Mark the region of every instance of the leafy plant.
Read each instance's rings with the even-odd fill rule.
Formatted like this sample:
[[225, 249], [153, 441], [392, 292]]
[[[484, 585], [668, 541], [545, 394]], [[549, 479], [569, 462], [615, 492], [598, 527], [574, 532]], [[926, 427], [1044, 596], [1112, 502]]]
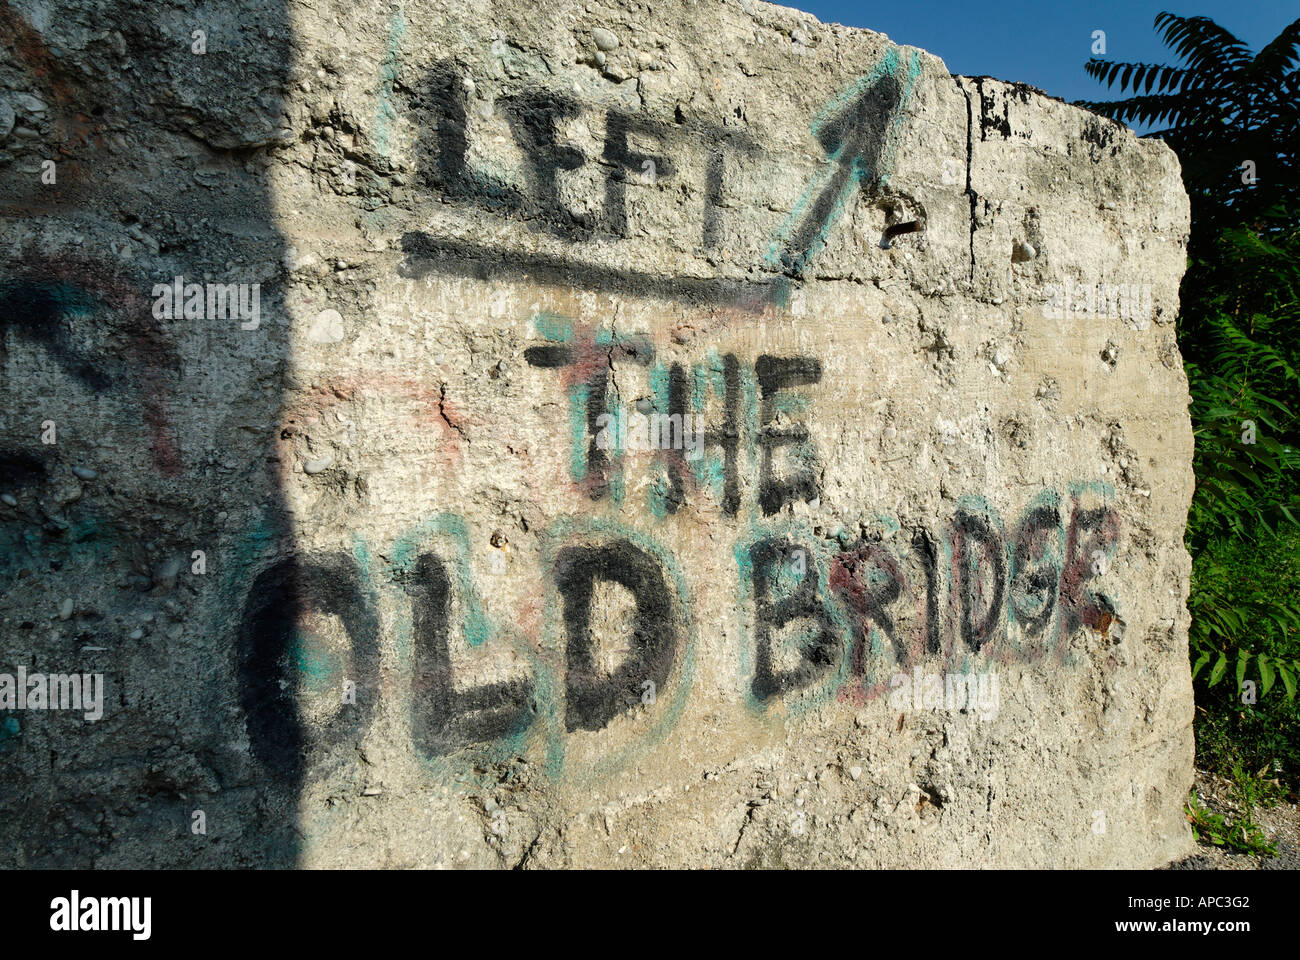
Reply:
[[[1182, 159], [1184, 181], [1193, 205], [1193, 219], [1210, 237], [1221, 228], [1255, 220], [1269, 207], [1298, 208], [1296, 143], [1300, 143], [1300, 77], [1294, 67], [1300, 56], [1300, 19], [1292, 23], [1254, 56], [1245, 43], [1208, 17], [1184, 17], [1164, 11], [1155, 18], [1154, 27], [1182, 63], [1178, 66], [1120, 62], [1092, 58], [1085, 66], [1087, 73], [1109, 88], [1118, 81], [1120, 91], [1133, 91], [1127, 99], [1108, 102], [1083, 101], [1082, 105], [1132, 125], [1165, 125], [1149, 135], [1165, 140]], [[1253, 162], [1256, 183], [1244, 182], [1242, 163]], [[1252, 189], [1259, 184], [1268, 185], [1266, 190]]]
[[[1198, 763], [1225, 776], [1238, 765], [1300, 784], [1300, 699], [1292, 692], [1300, 673], [1295, 597], [1300, 596], [1300, 534], [1285, 533], [1256, 539], [1232, 538], [1217, 540], [1194, 559], [1189, 607], [1192, 614], [1190, 645], [1196, 683], [1196, 731]], [[1246, 680], [1255, 684], [1254, 697], [1243, 695]]]
[[1242, 852], [1266, 856], [1276, 856], [1276, 846], [1267, 839], [1250, 814], [1251, 806], [1246, 806], [1247, 814], [1230, 822], [1225, 816], [1213, 812], [1202, 803], [1197, 793], [1193, 791], [1185, 808], [1185, 812], [1195, 838], [1199, 842], [1236, 849]]
[[[1300, 672], [1300, 660], [1287, 660], [1262, 652], [1255, 654], [1250, 650], [1240, 648], [1237, 652], [1235, 673], [1237, 690], [1240, 694], [1243, 689], [1247, 674], [1253, 662], [1257, 664], [1261, 685], [1260, 695], [1267, 695], [1279, 675], [1285, 686], [1287, 701], [1295, 700], [1297, 686], [1297, 676]], [[1205, 643], [1210, 649], [1203, 649], [1193, 666], [1192, 679], [1218, 654], [1208, 677], [1208, 686], [1213, 687], [1226, 675], [1230, 662], [1227, 654]], [[1228, 611], [1236, 619], [1236, 610]]]
[[[1300, 581], [1296, 558], [1300, 547], [1300, 315], [1300, 19], [1291, 24], [1257, 54], [1224, 28], [1205, 17], [1183, 17], [1165, 12], [1155, 18], [1155, 28], [1180, 61], [1175, 66], [1090, 60], [1085, 69], [1098, 81], [1130, 94], [1125, 99], [1080, 104], [1118, 120], [1161, 127], [1145, 136], [1163, 139], [1178, 153], [1192, 206], [1192, 231], [1177, 328], [1191, 395], [1196, 486], [1189, 512], [1186, 545], [1193, 558], [1189, 644], [1197, 690], [1198, 757], [1225, 772], [1243, 757], [1266, 770], [1278, 765], [1293, 779], [1300, 775], [1300, 725], [1296, 691], [1300, 676]], [[1258, 685], [1258, 705], [1243, 704], [1240, 695], [1248, 679]]]

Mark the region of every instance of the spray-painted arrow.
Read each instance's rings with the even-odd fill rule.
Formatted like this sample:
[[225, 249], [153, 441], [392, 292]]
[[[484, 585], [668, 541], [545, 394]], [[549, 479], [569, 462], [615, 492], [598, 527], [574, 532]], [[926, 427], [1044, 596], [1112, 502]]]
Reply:
[[827, 155], [827, 166], [812, 178], [787, 221], [782, 225], [767, 254], [767, 262], [797, 277], [824, 245], [831, 228], [838, 219], [854, 190], [860, 187], [877, 188], [888, 181], [904, 109], [920, 71], [920, 52], [913, 52], [904, 71], [896, 48], [890, 50], [869, 74], [861, 78], [828, 105], [813, 121], [811, 130]]

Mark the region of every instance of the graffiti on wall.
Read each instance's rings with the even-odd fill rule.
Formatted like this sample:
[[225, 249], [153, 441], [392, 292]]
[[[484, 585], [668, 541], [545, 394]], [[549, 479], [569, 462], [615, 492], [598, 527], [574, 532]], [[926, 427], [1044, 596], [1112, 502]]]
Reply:
[[[695, 612], [679, 564], [666, 545], [583, 518], [569, 518], [544, 533], [543, 597], [553, 658], [539, 654], [511, 627], [490, 622], [483, 613], [468, 555], [468, 540], [445, 556], [432, 549], [384, 551], [398, 558], [381, 570], [365, 559], [371, 551], [282, 560], [254, 578], [241, 620], [239, 651], [250, 737], [257, 756], [274, 769], [292, 774], [321, 747], [307, 735], [335, 742], [357, 738], [371, 715], [380, 687], [377, 676], [378, 590], [404, 598], [410, 642], [398, 645], [408, 659], [412, 737], [420, 752], [432, 758], [503, 739], [517, 744], [535, 726], [543, 728], [554, 761], [563, 757], [555, 735], [603, 729], [620, 715], [669, 703], [678, 712], [690, 681], [686, 661]], [[1061, 497], [1045, 490], [1008, 531], [992, 508], [973, 499], [963, 503], [939, 532], [921, 526], [883, 540], [827, 545], [794, 524], [743, 533], [736, 538], [733, 592], [744, 639], [737, 690], [757, 711], [813, 693], [814, 703], [834, 694], [867, 701], [883, 694], [889, 675], [937, 659], [947, 664], [1032, 662], [1049, 656], [1066, 663], [1066, 639], [1083, 624], [1101, 632], [1118, 617], [1115, 599], [1094, 589], [1099, 556], [1110, 556], [1118, 543], [1118, 524], [1105, 489], [1082, 484]], [[592, 644], [593, 593], [601, 582], [622, 586], [634, 603], [622, 657], [612, 668], [602, 665]], [[501, 642], [524, 652], [525, 668], [492, 682], [466, 686], [455, 675], [453, 647], [478, 648]], [[300, 715], [304, 686], [323, 691], [334, 705], [332, 716], [308, 725]], [[311, 634], [320, 617], [337, 617], [344, 642], [329, 649]], [[338, 704], [337, 690], [345, 679], [356, 684], [356, 704]], [[461, 518], [446, 514], [438, 523], [465, 532]]]
[[[759, 355], [752, 363], [742, 364], [735, 354], [712, 351], [703, 362], [690, 365], [659, 362], [648, 336], [619, 336], [608, 330], [585, 330], [565, 318], [548, 314], [535, 317], [532, 323], [550, 342], [526, 348], [524, 358], [533, 367], [557, 370], [572, 414], [570, 476], [595, 500], [610, 497], [619, 505], [625, 497], [624, 460], [602, 442], [601, 418], [613, 418], [615, 435], [626, 433], [622, 397], [611, 396], [611, 363], [624, 362], [647, 368], [652, 392], [651, 413], [669, 428], [669, 435], [648, 443], [661, 475], [649, 490], [647, 507], [658, 515], [675, 513], [706, 488], [713, 491], [725, 516], [734, 517], [742, 510], [739, 469], [744, 462], [758, 462], [757, 482], [750, 485], [764, 516], [776, 514], [787, 504], [817, 497], [817, 460], [806, 424], [778, 424], [778, 415], [796, 413], [809, 402], [797, 389], [821, 382], [823, 365], [815, 357]], [[703, 421], [705, 405], [712, 398], [721, 408], [717, 422]], [[784, 450], [799, 466], [783, 474], [775, 464]], [[678, 441], [688, 431], [694, 434], [691, 444]], [[693, 445], [698, 456], [690, 457], [687, 446]]]
[[[530, 592], [546, 623], [540, 646], [516, 624], [494, 624], [484, 611], [468, 523], [457, 514], [439, 515], [393, 546], [361, 542], [354, 554], [292, 562], [259, 575], [244, 611], [241, 670], [249, 679], [250, 725], [262, 756], [310, 754], [294, 702], [302, 687], [302, 663], [328, 662], [335, 685], [345, 675], [356, 682], [359, 697], [377, 695], [370, 677], [379, 592], [387, 591], [403, 610], [398, 648], [408, 671], [412, 742], [428, 759], [495, 745], [518, 746], [539, 738], [554, 770], [563, 763], [566, 736], [600, 731], [630, 712], [651, 719], [655, 739], [667, 730], [689, 691], [697, 613], [689, 584], [690, 558], [675, 556], [670, 540], [621, 525], [619, 513], [662, 523], [683, 509], [715, 509], [731, 536], [733, 617], [742, 638], [735, 694], [756, 712], [808, 710], [835, 696], [864, 702], [884, 693], [889, 675], [935, 660], [954, 666], [1067, 659], [1068, 639], [1083, 626], [1105, 633], [1119, 617], [1116, 601], [1096, 587], [1120, 540], [1112, 489], [1095, 483], [1039, 492], [1011, 523], [980, 496], [964, 497], [942, 524], [876, 517], [877, 534], [829, 537], [789, 511], [794, 503], [815, 507], [821, 496], [822, 465], [812, 428], [822, 365], [817, 356], [762, 354], [752, 357], [710, 350], [700, 362], [662, 361], [649, 335], [587, 328], [570, 318], [540, 312], [531, 319], [539, 339], [521, 350], [525, 361], [567, 404], [568, 475], [584, 514], [559, 520], [540, 531], [540, 586]], [[697, 431], [699, 456], [689, 459], [684, 445], [651, 444], [642, 461], [656, 477], [643, 498], [629, 494], [630, 454], [597, 441], [616, 429], [630, 398], [620, 396], [614, 362], [642, 371], [652, 388], [644, 409], [662, 425]], [[613, 662], [591, 638], [605, 625], [594, 600], [602, 585], [620, 587], [631, 600], [631, 615], [619, 626], [624, 644]], [[343, 646], [323, 658], [292, 653], [294, 625], [323, 615], [341, 619]], [[456, 675], [466, 653], [495, 646], [515, 651], [511, 669], [468, 683]], [[316, 723], [317, 736], [354, 737], [367, 712], [334, 705], [349, 721]], [[276, 598], [290, 597], [294, 611], [275, 607]]]
[[[354, 551], [281, 557], [267, 567], [235, 563], [242, 602], [233, 657], [253, 753], [268, 769], [293, 782], [369, 729], [384, 685], [379, 662], [385, 631], [392, 628], [408, 683], [410, 737], [420, 753], [435, 760], [465, 749], [540, 739], [553, 770], [562, 765], [567, 737], [600, 732], [634, 711], [650, 716], [648, 740], [663, 736], [682, 710], [692, 682], [696, 623], [689, 562], [657, 537], [615, 523], [618, 512], [644, 509], [661, 519], [712, 501], [728, 524], [738, 641], [736, 693], [758, 712], [792, 709], [836, 696], [868, 699], [881, 695], [887, 675], [928, 658], [1006, 660], [1065, 657], [1062, 640], [1084, 626], [1104, 630], [1118, 615], [1115, 600], [1096, 589], [1098, 557], [1112, 554], [1120, 533], [1109, 490], [1085, 486], [1041, 493], [1010, 526], [979, 498], [966, 499], [942, 525], [905, 528], [886, 517], [892, 536], [831, 543], [788, 517], [786, 508], [819, 500], [821, 467], [809, 419], [824, 363], [807, 352], [741, 354], [714, 351], [693, 363], [664, 359], [646, 333], [619, 334], [551, 314], [533, 318], [541, 339], [522, 350], [528, 367], [551, 375], [568, 406], [569, 480], [585, 495], [591, 515], [558, 520], [541, 532], [540, 578], [533, 592], [543, 614], [546, 642], [534, 646], [511, 624], [491, 622], [477, 593], [468, 531], [460, 516], [439, 515], [395, 545], [371, 543], [359, 532]], [[422, 187], [478, 214], [538, 230], [571, 246], [567, 254], [509, 252], [471, 240], [415, 231], [401, 237], [409, 277], [445, 272], [482, 279], [520, 279], [701, 303], [765, 306], [780, 302], [822, 249], [854, 192], [879, 190], [894, 167], [900, 126], [919, 73], [919, 56], [891, 51], [817, 115], [810, 129], [824, 156], [753, 272], [770, 279], [740, 281], [657, 274], [585, 260], [577, 253], [586, 242], [618, 243], [637, 234], [633, 186], [673, 187], [688, 181], [699, 203], [694, 238], [705, 252], [719, 249], [727, 232], [728, 171], [761, 155], [762, 145], [735, 125], [683, 114], [670, 123], [526, 85], [494, 107], [524, 165], [507, 173], [478, 164], [472, 145], [482, 121], [454, 64], [437, 63], [415, 90], [414, 105], [428, 118], [419, 142]], [[141, 295], [119, 288], [99, 290], [141, 317], [134, 381], [110, 361], [92, 361], [58, 321], [95, 301], [52, 265], [0, 286], [0, 321], [12, 335], [34, 342], [73, 378], [95, 392], [131, 382], [150, 433], [154, 463], [165, 474], [179, 469], [166, 410], [168, 369], [177, 365], [170, 341], [150, 326]], [[626, 449], [600, 440], [625, 434], [628, 402], [611, 379], [613, 363], [643, 369], [652, 387], [648, 408], [670, 439], [650, 446], [653, 481], [636, 503]], [[631, 598], [625, 649], [614, 663], [592, 641], [599, 591], [614, 584]], [[456, 673], [462, 650], [515, 650], [514, 666], [465, 683]], [[600, 204], [576, 207], [563, 189], [564, 177], [586, 170], [601, 179]], [[604, 138], [592, 155], [565, 138], [566, 124], [595, 111]], [[37, 482], [41, 464], [14, 453], [13, 472]], [[441, 412], [444, 398], [418, 383], [401, 387]], [[388, 97], [395, 89], [396, 54], [386, 61]], [[700, 457], [687, 456], [687, 430], [697, 435]], [[386, 605], [401, 611], [391, 628], [379, 612]], [[342, 682], [354, 685], [351, 700], [336, 696]]]
[[[598, 240], [607, 245], [635, 235], [628, 200], [629, 185], [683, 191], [698, 200], [689, 213], [702, 252], [717, 250], [731, 225], [726, 222], [727, 171], [739, 164], [752, 165], [764, 149], [749, 132], [722, 119], [687, 115], [680, 106], [672, 122], [613, 107], [593, 106], [550, 88], [529, 88], [500, 98], [489, 108], [471, 95], [467, 77], [451, 62], [438, 62], [415, 87], [410, 106], [422, 119], [416, 152], [422, 167], [422, 185], [445, 200], [504, 221], [517, 221], [575, 244]], [[877, 193], [887, 184], [895, 162], [900, 128], [920, 71], [920, 53], [902, 57], [898, 48], [890, 48], [873, 68], [836, 97], [814, 119], [810, 128], [825, 157], [753, 272], [767, 278], [741, 281], [656, 274], [582, 259], [578, 253], [512, 252], [422, 230], [403, 235], [404, 275], [415, 278], [449, 272], [489, 279], [524, 279], [688, 302], [721, 304], [753, 311], [788, 300], [792, 280], [802, 277], [856, 192]], [[496, 170], [475, 166], [472, 145], [492, 123], [507, 134], [525, 160], [518, 170]], [[566, 175], [591, 171], [603, 181], [603, 204], [593, 209], [566, 201], [563, 186]], [[564, 137], [567, 124], [595, 114], [604, 136], [599, 154], [589, 155]], [[385, 143], [392, 105], [382, 113]]]

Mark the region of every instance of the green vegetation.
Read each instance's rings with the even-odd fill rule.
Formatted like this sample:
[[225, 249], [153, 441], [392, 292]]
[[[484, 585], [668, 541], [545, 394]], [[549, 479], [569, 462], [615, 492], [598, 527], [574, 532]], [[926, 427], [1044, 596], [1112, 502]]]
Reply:
[[1199, 841], [1217, 846], [1227, 846], [1249, 853], [1261, 855], [1275, 855], [1275, 847], [1264, 836], [1262, 831], [1254, 821], [1251, 813], [1252, 807], [1246, 807], [1246, 813], [1241, 817], [1231, 821], [1222, 815], [1211, 812], [1193, 791], [1186, 808], [1188, 819], [1191, 824], [1194, 837]]
[[[1089, 61], [1089, 75], [1130, 95], [1125, 99], [1080, 104], [1118, 120], [1160, 128], [1145, 135], [1165, 140], [1178, 153], [1192, 206], [1192, 231], [1177, 328], [1192, 397], [1196, 485], [1185, 542], [1193, 558], [1190, 646], [1197, 700], [1196, 725], [1198, 764], [1235, 782], [1249, 802], [1265, 802], [1300, 785], [1300, 446], [1300, 114], [1300, 19], [1294, 22], [1257, 54], [1213, 20], [1161, 13], [1154, 24], [1180, 63], [1175, 66]], [[1251, 850], [1262, 849], [1249, 815], [1231, 827], [1206, 812], [1194, 797], [1188, 812], [1199, 837]]]

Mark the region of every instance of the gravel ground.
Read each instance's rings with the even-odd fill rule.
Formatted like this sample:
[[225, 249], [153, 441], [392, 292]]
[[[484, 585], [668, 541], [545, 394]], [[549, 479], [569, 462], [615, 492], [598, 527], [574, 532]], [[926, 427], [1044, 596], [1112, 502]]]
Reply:
[[[1186, 870], [1300, 870], [1300, 805], [1285, 802], [1270, 808], [1256, 808], [1255, 818], [1267, 837], [1276, 844], [1277, 856], [1261, 857], [1227, 850], [1202, 842], [1197, 853], [1169, 865], [1169, 869]], [[1203, 804], [1213, 812], [1234, 818], [1242, 811], [1232, 784], [1223, 778], [1198, 770], [1196, 774], [1195, 786]]]

